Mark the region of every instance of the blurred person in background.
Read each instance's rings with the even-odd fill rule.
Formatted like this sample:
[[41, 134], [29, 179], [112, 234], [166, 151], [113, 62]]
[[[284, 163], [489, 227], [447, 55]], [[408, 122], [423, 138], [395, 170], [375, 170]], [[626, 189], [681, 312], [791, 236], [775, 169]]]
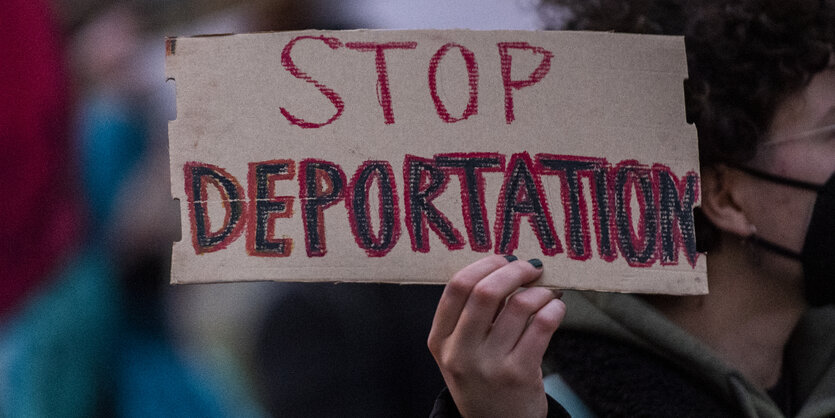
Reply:
[[[82, 167], [77, 163], [77, 143], [71, 127], [73, 105], [64, 58], [63, 40], [54, 26], [49, 7], [41, 1], [9, 0], [0, 13], [0, 50], [4, 59], [0, 69], [0, 142], [4, 151], [0, 155], [0, 188], [5, 199], [0, 200], [0, 214], [4, 220], [0, 238], [0, 417], [28, 416], [202, 416], [257, 416], [257, 410], [230, 400], [214, 381], [185, 364], [161, 331], [146, 324], [155, 320], [154, 308], [130, 302], [137, 296], [119, 279], [120, 272], [98, 229], [107, 209], [88, 210], [93, 199], [86, 199]], [[113, 157], [107, 155], [91, 158], [94, 163], [109, 163]], [[93, 153], [112, 144], [101, 142], [85, 152]], [[111, 141], [124, 140], [123, 134], [113, 134]], [[109, 180], [118, 185], [118, 174]], [[101, 186], [111, 187], [105, 178]]]
[[628, 417], [637, 416], [682, 417], [835, 417], [835, 57], [835, 2], [829, 0], [771, 1], [599, 0], [545, 0], [546, 7], [554, 7], [566, 29], [685, 35], [689, 72], [685, 86], [687, 119], [698, 127], [702, 198], [696, 226], [700, 250], [708, 252], [709, 295], [683, 297], [580, 292], [566, 292], [562, 303], [548, 289], [532, 288], [513, 293], [541, 272], [528, 263], [492, 256], [463, 269], [450, 281], [440, 302], [428, 343], [450, 388], [439, 399], [433, 416], [567, 416], [550, 394], [574, 416]]

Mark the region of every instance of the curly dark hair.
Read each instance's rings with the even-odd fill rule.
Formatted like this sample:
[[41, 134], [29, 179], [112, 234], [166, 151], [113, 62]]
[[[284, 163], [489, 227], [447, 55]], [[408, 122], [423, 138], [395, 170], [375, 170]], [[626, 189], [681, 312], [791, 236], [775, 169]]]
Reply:
[[812, 77], [831, 65], [830, 58], [835, 50], [835, 0], [541, 0], [540, 8], [542, 17], [550, 29], [592, 30], [675, 35], [684, 35], [688, 58], [689, 76], [686, 87], [688, 121], [695, 123], [698, 129], [702, 165], [721, 163], [741, 164], [754, 157], [757, 145], [768, 129], [777, 107], [786, 97], [806, 86]]

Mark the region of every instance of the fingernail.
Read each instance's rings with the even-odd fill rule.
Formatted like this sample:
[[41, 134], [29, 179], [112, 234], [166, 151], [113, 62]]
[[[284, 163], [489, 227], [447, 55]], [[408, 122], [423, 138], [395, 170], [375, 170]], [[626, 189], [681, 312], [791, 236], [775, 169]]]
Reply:
[[536, 268], [538, 269], [542, 268], [543, 264], [541, 260], [534, 258], [527, 261]]
[[516, 256], [512, 255], [505, 255], [504, 257], [508, 262], [512, 262], [517, 260], [518, 258]]

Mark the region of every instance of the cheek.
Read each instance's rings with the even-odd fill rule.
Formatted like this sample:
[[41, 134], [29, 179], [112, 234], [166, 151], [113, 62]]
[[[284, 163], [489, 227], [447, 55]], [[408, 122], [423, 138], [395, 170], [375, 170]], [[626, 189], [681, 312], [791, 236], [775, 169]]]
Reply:
[[777, 186], [768, 188], [772, 190], [763, 190], [763, 194], [766, 198], [760, 208], [756, 225], [759, 236], [763, 238], [798, 252], [802, 250], [806, 234], [817, 195], [813, 192]]
[[[756, 227], [759, 235], [763, 238], [798, 252], [802, 249], [817, 195], [812, 191], [761, 181], [749, 197], [755, 200], [758, 204], [752, 215], [752, 221]], [[823, 185], [835, 171], [835, 140], [822, 140], [818, 141], [800, 141], [771, 148], [761, 149], [756, 162], [767, 171], [782, 177]]]
[[817, 142], [800, 142], [793, 144], [785, 144], [779, 151], [767, 156], [767, 164], [771, 166], [774, 173], [786, 177], [823, 185], [835, 171], [835, 140]]

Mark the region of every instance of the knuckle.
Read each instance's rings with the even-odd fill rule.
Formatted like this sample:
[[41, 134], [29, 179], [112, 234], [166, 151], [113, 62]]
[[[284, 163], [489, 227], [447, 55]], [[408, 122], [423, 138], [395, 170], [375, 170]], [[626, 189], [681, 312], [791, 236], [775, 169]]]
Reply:
[[446, 370], [450, 368], [450, 357], [448, 353], [442, 351], [438, 351], [434, 356], [438, 365], [441, 369]]
[[433, 354], [433, 356], [437, 358], [441, 350], [441, 343], [438, 338], [437, 338], [433, 335], [431, 333], [427, 340], [427, 346], [432, 354]]
[[466, 271], [462, 270], [457, 272], [451, 277], [450, 284], [464, 284], [465, 280], [468, 275]]
[[471, 286], [466, 279], [465, 274], [458, 272], [460, 273], [456, 273], [447, 285], [446, 291], [450, 294], [457, 297], [464, 297], [469, 293]]
[[441, 357], [438, 361], [440, 369], [450, 376], [455, 379], [462, 379], [472, 375], [472, 371], [468, 364], [462, 361], [455, 355], [448, 354]]
[[439, 353], [439, 358], [444, 365], [451, 368], [454, 368], [466, 363], [469, 357], [462, 354], [465, 354], [464, 350], [461, 349], [452, 344], [449, 344], [442, 349]]
[[499, 294], [496, 288], [492, 286], [485, 282], [480, 282], [475, 285], [472, 292], [473, 301], [479, 304], [490, 304], [494, 302], [499, 300], [503, 295]]

